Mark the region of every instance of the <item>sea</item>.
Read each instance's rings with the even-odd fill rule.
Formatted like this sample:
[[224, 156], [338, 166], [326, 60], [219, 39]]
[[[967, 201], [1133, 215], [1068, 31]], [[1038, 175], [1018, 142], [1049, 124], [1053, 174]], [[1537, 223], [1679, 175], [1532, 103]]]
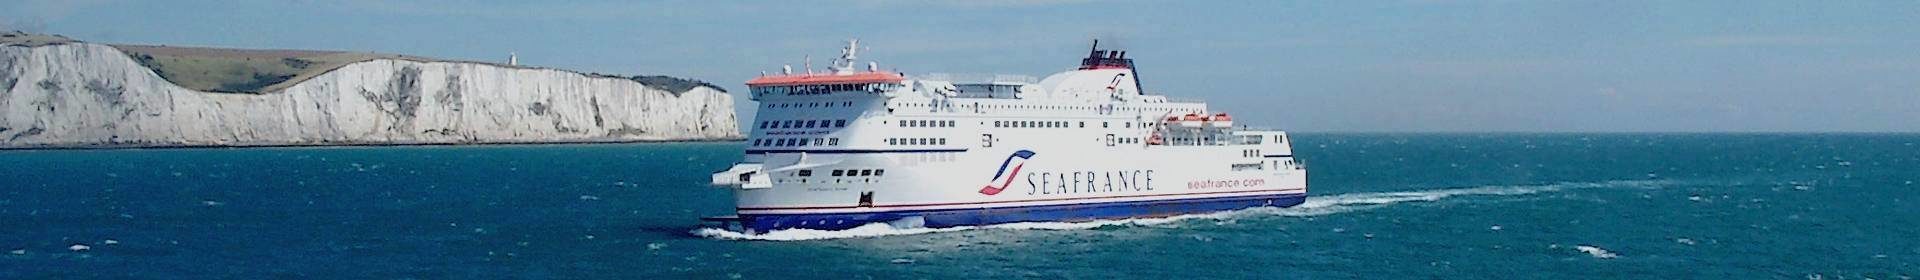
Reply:
[[0, 150], [0, 279], [1197, 279], [1913, 279], [1920, 270], [1920, 134], [1671, 134], [1471, 133], [1415, 134], [1296, 133], [1296, 153], [1310, 171], [1310, 198], [1303, 205], [1159, 218], [1070, 223], [1029, 223], [941, 229], [897, 229], [875, 225], [843, 231], [796, 230], [750, 235], [708, 227], [698, 217], [731, 214], [731, 192], [706, 185], [710, 174], [742, 158], [741, 142], [533, 145], [49, 150]]

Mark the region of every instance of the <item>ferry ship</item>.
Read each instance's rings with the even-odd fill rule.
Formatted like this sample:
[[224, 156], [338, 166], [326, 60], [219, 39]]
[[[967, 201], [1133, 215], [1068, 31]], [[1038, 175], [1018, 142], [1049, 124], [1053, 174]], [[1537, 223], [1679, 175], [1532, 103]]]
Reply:
[[857, 40], [852, 40], [828, 70], [816, 73], [793, 73], [791, 67], [745, 82], [758, 106], [742, 161], [712, 175], [712, 184], [733, 189], [737, 215], [703, 218], [751, 233], [800, 228], [836, 231], [881, 222], [897, 227], [947, 227], [1022, 222], [1094, 220], [1168, 216], [1259, 207], [1289, 207], [1305, 202], [1307, 170], [1295, 160], [1287, 133], [1237, 125], [1228, 113], [1210, 110], [1205, 102], [1181, 101], [1144, 91], [1134, 64], [1125, 51], [1100, 49], [1098, 40], [1076, 68], [1040, 79], [1011, 75], [913, 75], [884, 71], [870, 61], [863, 70], [856, 69]]

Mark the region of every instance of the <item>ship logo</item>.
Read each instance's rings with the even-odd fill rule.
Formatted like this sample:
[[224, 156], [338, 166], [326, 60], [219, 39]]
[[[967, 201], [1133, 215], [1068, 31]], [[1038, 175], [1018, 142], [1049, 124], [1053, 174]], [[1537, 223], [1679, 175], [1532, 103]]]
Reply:
[[[995, 195], [1005, 190], [1019, 173], [1028, 159], [1034, 156], [1034, 152], [1027, 150], [1020, 150], [1010, 155], [1002, 163], [994, 176], [979, 192], [986, 195]], [[1019, 159], [1019, 164], [1014, 162]], [[1008, 166], [1012, 166], [1010, 171]]]

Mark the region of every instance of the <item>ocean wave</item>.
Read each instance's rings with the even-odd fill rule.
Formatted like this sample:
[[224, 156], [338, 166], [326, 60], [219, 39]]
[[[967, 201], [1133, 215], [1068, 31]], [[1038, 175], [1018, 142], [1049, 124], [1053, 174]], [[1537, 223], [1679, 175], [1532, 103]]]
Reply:
[[751, 234], [717, 228], [702, 228], [691, 230], [691, 234], [707, 238], [727, 240], [794, 241], [877, 237], [963, 231], [984, 229], [995, 230], [1080, 230], [1119, 226], [1124, 227], [1159, 226], [1189, 220], [1232, 220], [1241, 218], [1271, 216], [1294, 217], [1320, 216], [1371, 209], [1405, 203], [1432, 202], [1455, 197], [1480, 196], [1518, 196], [1578, 189], [1601, 188], [1658, 187], [1672, 182], [1665, 180], [1624, 180], [1597, 182], [1571, 182], [1541, 185], [1491, 186], [1410, 191], [1335, 194], [1323, 196], [1309, 196], [1306, 202], [1292, 207], [1260, 207], [1231, 211], [1183, 215], [1155, 218], [1138, 218], [1073, 222], [1029, 222], [941, 228], [898, 228], [885, 223], [875, 223], [844, 230], [787, 229], [760, 234]]

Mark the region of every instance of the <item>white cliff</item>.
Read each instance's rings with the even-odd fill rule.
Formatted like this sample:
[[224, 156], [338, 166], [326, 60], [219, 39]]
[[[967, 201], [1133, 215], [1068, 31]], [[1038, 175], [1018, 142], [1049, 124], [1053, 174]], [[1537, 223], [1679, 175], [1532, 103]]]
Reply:
[[739, 137], [730, 95], [704, 86], [678, 94], [625, 79], [594, 76], [562, 70], [511, 67], [476, 63], [438, 62], [380, 59], [350, 64], [278, 91], [261, 94], [214, 93], [186, 89], [167, 81], [112, 46], [85, 43], [70, 43], [33, 47], [0, 45], [0, 148], [63, 147], [318, 145], [579, 142], [603, 142], [731, 139]]

